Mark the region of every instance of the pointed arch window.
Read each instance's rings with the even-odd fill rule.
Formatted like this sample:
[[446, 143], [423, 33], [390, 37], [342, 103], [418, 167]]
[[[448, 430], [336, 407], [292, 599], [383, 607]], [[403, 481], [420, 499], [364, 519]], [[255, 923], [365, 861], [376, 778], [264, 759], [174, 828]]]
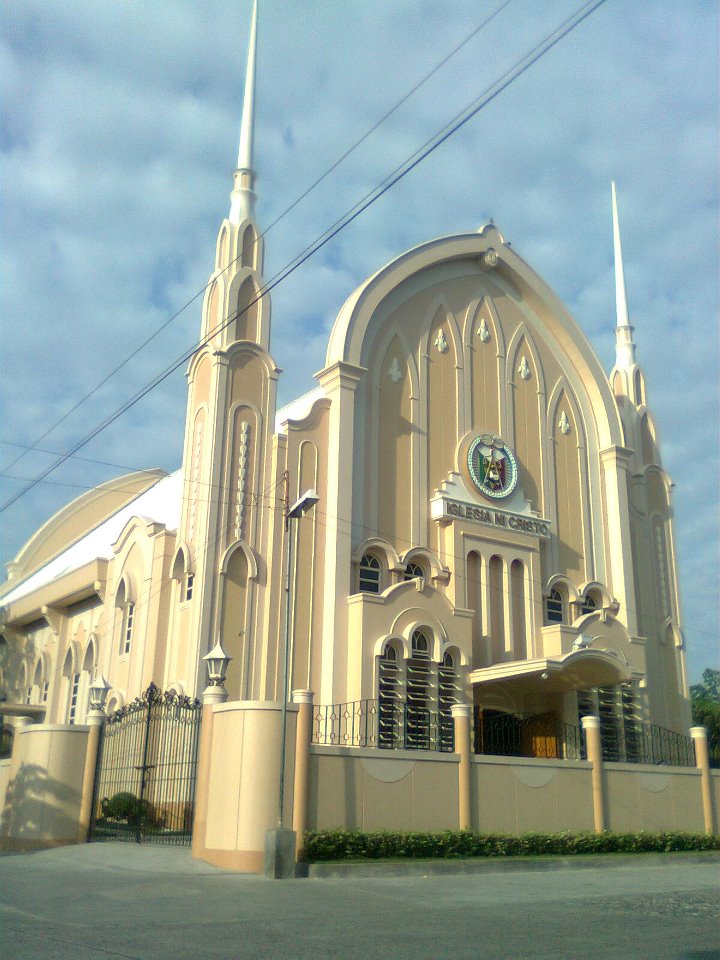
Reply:
[[379, 559], [373, 554], [367, 553], [361, 558], [359, 569], [359, 589], [362, 592], [375, 593], [380, 593], [380, 581], [381, 567]]
[[585, 615], [593, 613], [598, 609], [598, 603], [596, 595], [589, 591], [582, 599], [581, 610], [581, 614]]
[[444, 752], [454, 752], [454, 722], [452, 714], [452, 705], [458, 702], [459, 688], [455, 660], [452, 654], [448, 652], [444, 656], [442, 662], [438, 667], [438, 733], [440, 750]]
[[426, 578], [426, 572], [424, 567], [419, 562], [412, 561], [407, 563], [403, 577], [405, 581], [407, 581], [419, 578]]
[[546, 620], [548, 624], [557, 623], [564, 623], [564, 609], [565, 605], [563, 595], [558, 589], [554, 588], [549, 593], [546, 599]]
[[189, 572], [188, 572], [185, 579], [184, 599], [186, 602], [192, 600], [194, 587], [194, 574]]

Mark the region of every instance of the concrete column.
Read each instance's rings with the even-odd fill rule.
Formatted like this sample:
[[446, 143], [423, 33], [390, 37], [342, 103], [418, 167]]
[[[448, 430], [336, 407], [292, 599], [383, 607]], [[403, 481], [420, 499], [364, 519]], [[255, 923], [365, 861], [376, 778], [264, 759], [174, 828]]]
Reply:
[[207, 819], [209, 775], [212, 744], [213, 712], [215, 705], [224, 703], [228, 697], [225, 687], [220, 685], [206, 687], [202, 696], [203, 703], [196, 775], [195, 806], [191, 844], [191, 852], [193, 857], [197, 858], [202, 856], [205, 846]]
[[304, 852], [304, 835], [307, 829], [307, 818], [310, 752], [312, 729], [314, 693], [309, 690], [296, 690], [292, 692], [293, 702], [299, 705], [296, 729], [295, 761], [293, 793], [293, 816], [292, 827], [296, 837], [296, 856], [298, 861], [302, 859]]
[[501, 602], [503, 607], [504, 641], [504, 657], [505, 661], [512, 661], [515, 657], [514, 653], [515, 645], [512, 596], [512, 590], [510, 572], [510, 562], [506, 556], [502, 554], [502, 591]]
[[468, 830], [472, 829], [471, 812], [471, 757], [470, 728], [471, 706], [467, 704], [454, 704], [451, 709], [454, 721], [455, 751], [459, 755], [458, 778], [458, 798], [459, 830]]
[[78, 843], [87, 843], [92, 816], [92, 806], [93, 800], [101, 732], [105, 717], [103, 710], [91, 708], [88, 712], [85, 724], [89, 727], [83, 776], [80, 808], [78, 820], [78, 830], [77, 839]]
[[592, 763], [592, 788], [595, 831], [599, 833], [606, 829], [603, 764], [600, 731], [600, 721], [598, 717], [592, 716], [585, 716], [581, 720], [586, 739], [587, 759]]
[[705, 728], [699, 726], [690, 728], [690, 734], [694, 741], [696, 764], [701, 773], [701, 788], [705, 831], [709, 834], [715, 834], [715, 821], [712, 796], [712, 790], [707, 739], [707, 732]]

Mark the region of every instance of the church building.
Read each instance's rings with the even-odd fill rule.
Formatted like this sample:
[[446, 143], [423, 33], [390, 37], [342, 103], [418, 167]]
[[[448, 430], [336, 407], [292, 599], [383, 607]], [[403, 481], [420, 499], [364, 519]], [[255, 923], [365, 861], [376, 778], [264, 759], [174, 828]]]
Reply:
[[[615, 189], [612, 193], [617, 308], [615, 365], [608, 375], [580, 326], [550, 289], [492, 222], [472, 231], [429, 240], [380, 267], [340, 305], [315, 388], [284, 407], [275, 404], [280, 371], [271, 353], [271, 297], [263, 291], [264, 238], [256, 217], [254, 126], [256, 13], [251, 31], [239, 151], [227, 217], [220, 224], [202, 309], [198, 346], [187, 369], [187, 411], [182, 467], [172, 474], [151, 470], [121, 476], [85, 493], [55, 514], [21, 547], [1, 592], [6, 725], [22, 714], [41, 724], [84, 724], [91, 681], [102, 675], [108, 683], [107, 714], [122, 708], [153, 683], [161, 690], [196, 698], [206, 686], [206, 655], [218, 642], [231, 659], [225, 684], [230, 702], [278, 702], [284, 699], [283, 649], [289, 644], [287, 690], [313, 690], [319, 719], [334, 705], [370, 704], [376, 747], [452, 750], [452, 705], [465, 702], [475, 708], [475, 750], [518, 721], [538, 718], [526, 752], [537, 755], [548, 729], [598, 715], [606, 742], [621, 742], [639, 722], [686, 734], [690, 724], [672, 523], [671, 480], [662, 466], [657, 432], [628, 314]], [[303, 516], [286, 520], [287, 507], [309, 490], [318, 501]]]

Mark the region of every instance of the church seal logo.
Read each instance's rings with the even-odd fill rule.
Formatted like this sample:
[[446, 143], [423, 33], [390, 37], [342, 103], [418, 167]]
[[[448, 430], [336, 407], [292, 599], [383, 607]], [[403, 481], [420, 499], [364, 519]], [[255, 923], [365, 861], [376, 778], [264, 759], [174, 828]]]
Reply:
[[516, 459], [512, 451], [500, 437], [484, 434], [473, 439], [468, 451], [467, 460], [470, 475], [478, 490], [486, 496], [495, 499], [505, 498], [513, 492], [517, 483], [518, 472]]

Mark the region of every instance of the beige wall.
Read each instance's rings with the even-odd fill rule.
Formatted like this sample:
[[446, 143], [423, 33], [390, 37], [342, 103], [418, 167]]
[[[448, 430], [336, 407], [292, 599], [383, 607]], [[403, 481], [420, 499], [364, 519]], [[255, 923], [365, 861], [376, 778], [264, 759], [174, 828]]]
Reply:
[[557, 762], [527, 758], [474, 757], [472, 765], [473, 828], [483, 833], [570, 832], [593, 831], [591, 765], [585, 761]]
[[693, 768], [673, 768], [644, 765], [606, 764], [605, 774], [608, 820], [608, 829], [615, 832], [680, 830], [698, 833], [704, 832], [704, 825], [699, 771]]
[[9, 770], [0, 830], [0, 847], [7, 849], [28, 849], [77, 842], [81, 795], [88, 733], [88, 726], [64, 726], [49, 724], [32, 726], [16, 731], [14, 748]]
[[[220, 866], [238, 870], [258, 872], [262, 870], [265, 832], [278, 826], [278, 806], [281, 735], [281, 705], [274, 702], [235, 701], [215, 706], [211, 713], [212, 719], [208, 773], [205, 785], [206, 799], [197, 797], [198, 805], [206, 803], [205, 823], [196, 825], [202, 834], [194, 837], [193, 852], [195, 856]], [[289, 829], [292, 823], [292, 792], [296, 714], [298, 708], [292, 705], [288, 707], [286, 775], [283, 825]]]
[[310, 768], [309, 829], [356, 828], [362, 830], [404, 830], [439, 831], [458, 827], [457, 755], [418, 756], [417, 752], [401, 751], [356, 750], [339, 748], [312, 747]]

